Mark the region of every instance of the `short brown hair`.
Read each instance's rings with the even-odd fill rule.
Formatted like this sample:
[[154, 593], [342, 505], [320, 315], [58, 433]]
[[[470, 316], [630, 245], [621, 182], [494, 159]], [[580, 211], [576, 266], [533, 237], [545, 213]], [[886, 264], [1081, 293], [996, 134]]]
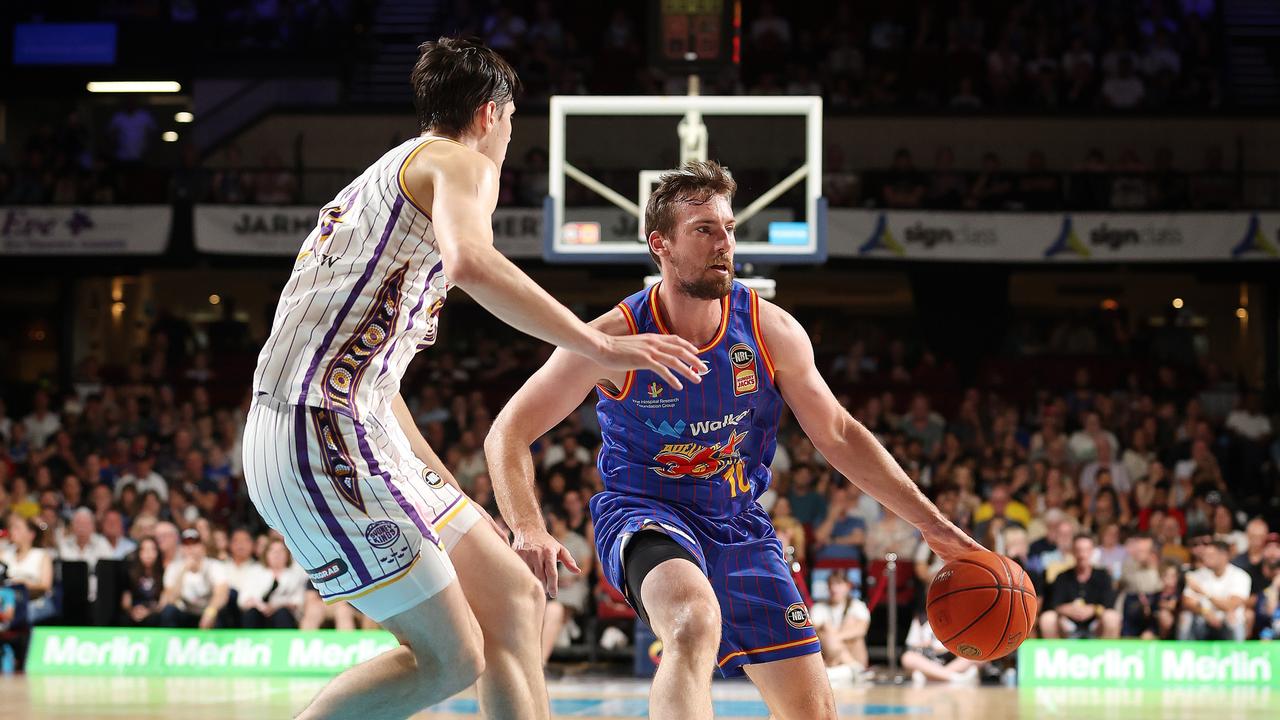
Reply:
[[[685, 164], [679, 169], [664, 173], [650, 195], [646, 204], [644, 221], [646, 238], [655, 231], [665, 236], [670, 236], [674, 230], [677, 206], [681, 204], [705, 205], [713, 196], [724, 195], [730, 202], [738, 186], [727, 170], [715, 161], [692, 161]], [[650, 254], [654, 263], [660, 267], [659, 259], [650, 248]]]
[[478, 108], [491, 101], [497, 103], [500, 109], [520, 91], [520, 82], [513, 68], [502, 57], [475, 38], [440, 37], [437, 41], [424, 42], [419, 47], [419, 57], [410, 75], [419, 132], [431, 131], [451, 135], [461, 134], [469, 127]]

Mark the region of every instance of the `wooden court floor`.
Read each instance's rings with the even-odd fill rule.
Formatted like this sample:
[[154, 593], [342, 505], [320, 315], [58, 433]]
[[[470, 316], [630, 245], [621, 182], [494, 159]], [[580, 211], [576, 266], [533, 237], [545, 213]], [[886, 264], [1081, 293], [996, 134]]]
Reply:
[[[997, 687], [970, 688], [943, 686], [878, 685], [869, 687], [836, 689], [840, 718], [887, 718], [947, 720], [996, 720], [1002, 718], [1043, 718], [1069, 720], [1271, 720], [1280, 716], [1280, 689], [1205, 689], [1150, 691], [1110, 688], [1017, 689]], [[180, 718], [186, 720], [289, 718], [309, 700], [325, 681], [313, 679], [243, 678], [238, 679], [162, 678], [29, 677], [16, 675], [0, 678], [0, 717], [6, 720], [49, 719], [101, 720]], [[551, 683], [553, 717], [592, 720], [616, 720], [647, 717], [647, 682], [628, 679], [579, 678]], [[766, 718], [767, 710], [749, 682], [716, 682], [714, 687], [716, 718]], [[417, 716], [417, 720], [452, 720], [478, 717], [474, 694], [465, 693]]]

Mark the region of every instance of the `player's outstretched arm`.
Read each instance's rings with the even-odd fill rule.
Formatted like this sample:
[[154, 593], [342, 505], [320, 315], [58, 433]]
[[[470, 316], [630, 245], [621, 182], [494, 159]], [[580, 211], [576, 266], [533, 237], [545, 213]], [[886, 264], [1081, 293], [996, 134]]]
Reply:
[[966, 552], [983, 548], [940, 513], [872, 434], [841, 406], [816, 368], [811, 341], [802, 327], [791, 315], [772, 303], [760, 301], [762, 331], [775, 366], [775, 381], [784, 399], [813, 444], [836, 469], [890, 510], [920, 529], [932, 549], [947, 562]]
[[701, 366], [694, 345], [673, 335], [655, 335], [612, 337], [586, 325], [493, 247], [491, 216], [495, 208], [498, 191], [498, 169], [483, 155], [462, 147], [449, 147], [431, 155], [418, 154], [405, 178], [414, 197], [430, 197], [433, 225], [445, 271], [450, 279], [501, 320], [526, 333], [588, 357], [607, 369], [651, 369], [678, 390], [682, 385], [675, 375], [679, 374], [695, 383], [701, 380], [694, 368]]
[[[575, 573], [579, 569], [569, 552], [547, 532], [534, 488], [535, 472], [530, 447], [533, 442], [553, 428], [577, 408], [596, 382], [607, 377], [608, 371], [584, 356], [557, 349], [545, 365], [520, 388], [496, 418], [485, 441], [485, 453], [495, 496], [502, 515], [513, 532], [512, 546], [544, 585], [547, 592], [553, 599], [557, 594], [557, 558]], [[628, 329], [620, 310], [615, 309], [591, 324], [610, 335], [623, 335]]]

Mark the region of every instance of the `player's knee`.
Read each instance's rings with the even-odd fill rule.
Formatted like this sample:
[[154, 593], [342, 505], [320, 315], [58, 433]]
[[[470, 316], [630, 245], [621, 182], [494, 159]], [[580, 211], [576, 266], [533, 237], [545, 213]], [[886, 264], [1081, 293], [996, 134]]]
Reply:
[[667, 650], [688, 653], [714, 653], [719, 644], [721, 625], [719, 608], [713, 603], [702, 601], [685, 602], [671, 622], [664, 644]]
[[540, 617], [548, 603], [545, 589], [541, 582], [530, 573], [525, 572], [520, 575], [520, 580], [512, 595], [513, 602], [518, 606], [517, 611], [530, 613], [529, 617]]
[[442, 689], [451, 694], [462, 691], [475, 683], [485, 670], [485, 660], [483, 650], [478, 642], [464, 642], [439, 659], [434, 667], [425, 663], [419, 663], [420, 671], [424, 673], [438, 673], [441, 678]]

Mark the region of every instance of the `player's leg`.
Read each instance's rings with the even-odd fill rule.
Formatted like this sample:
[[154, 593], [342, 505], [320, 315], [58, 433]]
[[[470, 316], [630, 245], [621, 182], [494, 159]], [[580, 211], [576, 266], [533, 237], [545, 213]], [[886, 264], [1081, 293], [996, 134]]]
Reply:
[[773, 717], [779, 720], [837, 720], [835, 702], [827, 674], [819, 653], [812, 653], [770, 662], [747, 665], [743, 668], [760, 692]]
[[720, 606], [710, 583], [692, 554], [663, 533], [650, 530], [638, 533], [631, 538], [626, 549], [626, 581], [633, 596], [640, 599], [641, 609], [663, 646], [662, 659], [654, 678], [649, 699], [650, 718], [668, 720], [710, 720], [713, 716], [710, 690], [711, 678], [720, 644], [721, 624]]
[[314, 718], [366, 720], [370, 718], [407, 717], [470, 686], [484, 670], [484, 658], [479, 627], [468, 606], [460, 585], [456, 582], [418, 605], [381, 621], [382, 625], [400, 641], [400, 647], [348, 669], [330, 682], [298, 717], [307, 720]]
[[519, 557], [494, 532], [487, 521], [474, 522], [449, 552], [466, 598], [483, 632], [483, 648], [486, 670], [480, 678], [478, 689], [482, 714], [488, 718], [546, 718], [550, 710], [542, 666], [540, 635], [545, 596], [543, 588]]
[[542, 653], [542, 659], [544, 666], [553, 652], [555, 643], [562, 631], [568, 618], [568, 613], [565, 607], [553, 599], [547, 602], [543, 618], [541, 643]]
[[816, 629], [822, 649], [822, 655], [827, 666], [840, 666], [852, 663], [856, 660], [848, 647], [839, 637], [834, 628], [824, 626]]
[[316, 589], [327, 602], [345, 600], [390, 630], [402, 642], [400, 647], [344, 672], [321, 691], [301, 717], [332, 718], [405, 717], [470, 685], [483, 668], [482, 638], [449, 561], [432, 529], [413, 509], [402, 504], [395, 490], [376, 469], [377, 459], [365, 440], [366, 428], [347, 417], [308, 407], [269, 407], [259, 404], [251, 411], [245, 434], [245, 475], [250, 497], [266, 522], [281, 533], [293, 556], [306, 568]]
[[1061, 631], [1059, 618], [1059, 614], [1053, 610], [1047, 610], [1041, 614], [1039, 621], [1039, 625], [1041, 637], [1047, 639], [1055, 639], [1061, 636]]

